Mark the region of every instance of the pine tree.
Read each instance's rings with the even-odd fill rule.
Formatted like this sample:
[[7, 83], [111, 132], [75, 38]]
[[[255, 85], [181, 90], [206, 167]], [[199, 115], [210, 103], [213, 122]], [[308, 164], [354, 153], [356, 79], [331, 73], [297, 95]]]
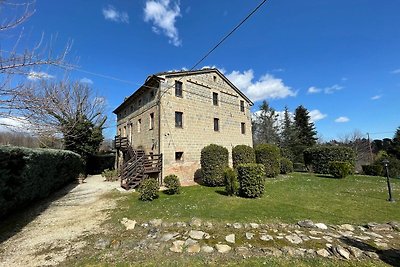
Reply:
[[278, 130], [277, 123], [278, 115], [274, 109], [264, 100], [260, 108], [260, 112], [256, 115], [254, 120], [252, 121], [253, 131], [253, 138], [254, 144], [268, 143], [271, 144], [278, 144], [279, 140]]
[[287, 106], [285, 106], [283, 123], [282, 124], [282, 129], [280, 137], [280, 145], [282, 156], [291, 159], [289, 160], [293, 160], [293, 153], [292, 148], [295, 143], [297, 132]]
[[311, 121], [308, 110], [301, 105], [296, 108], [294, 118], [294, 124], [296, 131], [296, 137], [291, 147], [292, 151], [294, 155], [294, 162], [304, 162], [303, 155], [303, 151], [307, 148], [315, 145], [317, 140], [315, 126]]

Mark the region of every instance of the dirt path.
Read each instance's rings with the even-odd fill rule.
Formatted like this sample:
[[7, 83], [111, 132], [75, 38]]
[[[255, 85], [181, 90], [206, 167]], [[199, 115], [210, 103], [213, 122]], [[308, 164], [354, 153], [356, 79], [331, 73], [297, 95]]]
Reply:
[[80, 237], [95, 233], [99, 231], [101, 223], [107, 219], [108, 214], [107, 210], [114, 208], [116, 204], [114, 200], [102, 196], [116, 188], [119, 188], [119, 182], [104, 182], [102, 176], [96, 175], [87, 178], [86, 183], [80, 184], [75, 187], [71, 186], [64, 189], [64, 192], [58, 192], [64, 196], [50, 203], [48, 207], [18, 232], [4, 242], [0, 244], [0, 266], [38, 266], [55, 265], [71, 255], [75, 255], [81, 249], [86, 245], [86, 242], [77, 240]]

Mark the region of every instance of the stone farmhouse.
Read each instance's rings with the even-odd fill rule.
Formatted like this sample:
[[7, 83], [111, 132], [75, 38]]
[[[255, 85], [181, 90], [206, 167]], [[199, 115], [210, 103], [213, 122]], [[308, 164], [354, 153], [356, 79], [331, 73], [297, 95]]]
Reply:
[[230, 165], [232, 161], [231, 152], [233, 147], [242, 144], [252, 146], [251, 114], [250, 107], [254, 104], [217, 69], [201, 69], [203, 70], [167, 72], [159, 73], [149, 76], [141, 87], [130, 96], [126, 98], [123, 103], [113, 111], [117, 116], [117, 135], [115, 139], [115, 146], [117, 150], [117, 167], [120, 171], [121, 185], [125, 188], [132, 188], [137, 186], [141, 180], [147, 177], [158, 178], [161, 183], [162, 178], [170, 174], [178, 175], [182, 184], [193, 182], [195, 173], [200, 167], [201, 148], [213, 143], [226, 147], [230, 153]]

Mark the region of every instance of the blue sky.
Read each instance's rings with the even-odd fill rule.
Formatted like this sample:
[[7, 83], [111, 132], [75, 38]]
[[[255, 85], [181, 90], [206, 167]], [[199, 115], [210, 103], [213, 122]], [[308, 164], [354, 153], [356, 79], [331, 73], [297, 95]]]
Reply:
[[[261, 101], [266, 99], [275, 110], [282, 110], [286, 104], [292, 112], [299, 105], [303, 105], [310, 111], [319, 134], [327, 141], [358, 129], [363, 133], [371, 132], [371, 138], [392, 137], [396, 128], [400, 126], [400, 15], [400, 0], [375, 1], [369, 0], [307, 0], [303, 1], [283, 0], [270, 0], [198, 67], [216, 66], [255, 102], [253, 111], [257, 110]], [[167, 0], [63, 1], [36, 0], [36, 12], [24, 25], [24, 41], [19, 44], [20, 49], [30, 47], [40, 39], [41, 34], [45, 32], [45, 40], [57, 35], [57, 40], [52, 43], [54, 49], [60, 51], [70, 39], [74, 42], [68, 58], [79, 67], [71, 73], [73, 78], [91, 83], [94, 89], [107, 99], [110, 122], [105, 135], [110, 138], [115, 134], [115, 118], [110, 112], [138, 88], [150, 74], [162, 71], [190, 68], [261, 1], [226, 0], [182, 1]], [[14, 39], [11, 33], [6, 39], [3, 35], [2, 46], [6, 47]], [[50, 79], [57, 79], [58, 74], [49, 71]]]

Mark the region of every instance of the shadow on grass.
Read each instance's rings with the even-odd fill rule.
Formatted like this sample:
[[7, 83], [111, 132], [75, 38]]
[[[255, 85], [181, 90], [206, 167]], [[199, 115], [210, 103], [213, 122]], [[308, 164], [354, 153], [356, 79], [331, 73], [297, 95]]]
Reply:
[[331, 179], [338, 180], [338, 178], [336, 178], [330, 175], [318, 174], [317, 174], [314, 176], [321, 178], [326, 178]]
[[228, 196], [227, 192], [222, 190], [219, 190], [219, 189], [215, 191], [217, 193], [221, 195]]
[[19, 232], [27, 225], [44, 212], [51, 204], [69, 193], [73, 189], [78, 186], [78, 182], [72, 182], [55, 192], [51, 193], [48, 197], [29, 203], [25, 206], [21, 208], [17, 208], [17, 211], [13, 212], [1, 218], [0, 223], [0, 244], [7, 240]]
[[391, 266], [400, 267], [400, 250], [396, 249], [392, 249], [382, 250], [376, 248], [368, 244], [352, 238], [347, 237], [343, 237], [342, 236], [341, 241], [350, 246], [352, 246], [361, 249], [362, 251], [369, 252], [373, 252], [378, 254], [380, 260]]

